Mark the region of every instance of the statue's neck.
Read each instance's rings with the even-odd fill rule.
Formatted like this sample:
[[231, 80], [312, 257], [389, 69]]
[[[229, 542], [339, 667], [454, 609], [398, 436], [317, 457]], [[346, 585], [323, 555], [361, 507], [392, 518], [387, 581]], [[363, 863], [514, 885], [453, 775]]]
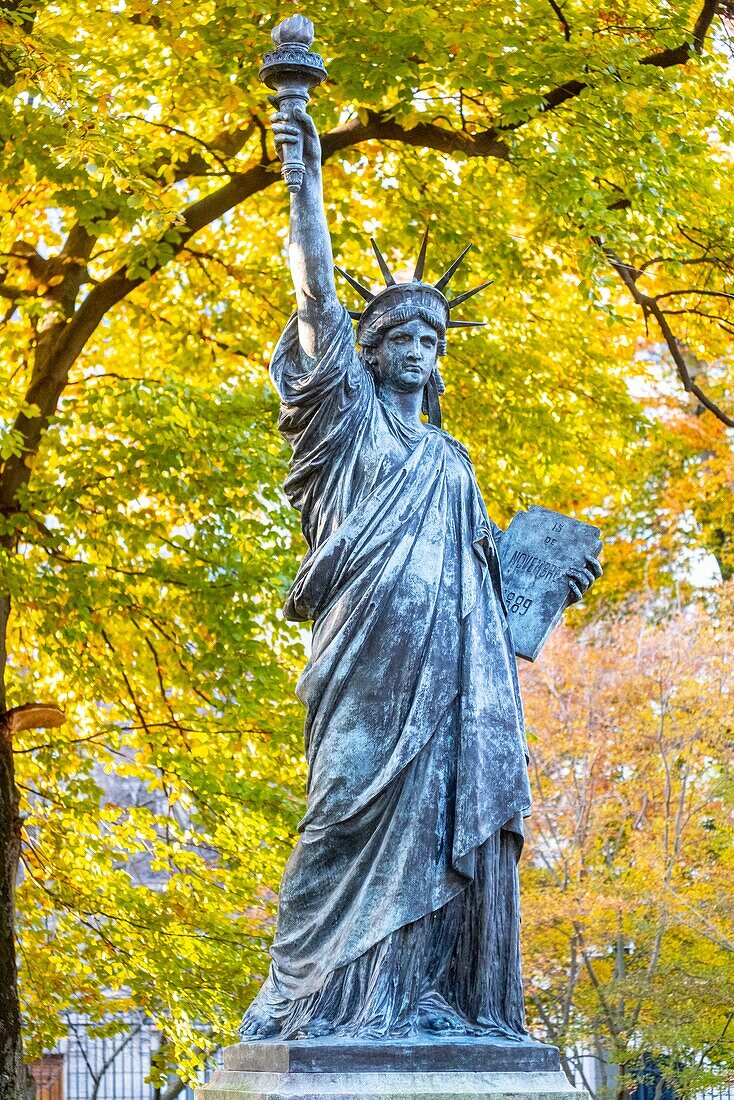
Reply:
[[406, 392], [398, 391], [388, 388], [383, 385], [380, 389], [380, 399], [385, 407], [406, 424], [419, 430], [425, 427], [421, 419], [422, 391], [414, 392]]

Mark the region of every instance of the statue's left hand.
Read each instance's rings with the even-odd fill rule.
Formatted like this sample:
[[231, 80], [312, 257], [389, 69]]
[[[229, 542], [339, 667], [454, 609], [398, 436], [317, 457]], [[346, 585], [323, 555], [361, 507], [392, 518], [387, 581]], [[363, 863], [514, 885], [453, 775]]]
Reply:
[[585, 593], [594, 581], [602, 575], [603, 571], [599, 561], [593, 557], [586, 557], [585, 566], [569, 570], [566, 574], [571, 594], [571, 603], [575, 603], [582, 599]]
[[[280, 159], [284, 159], [285, 147], [289, 145], [300, 147], [307, 169], [320, 166], [321, 154], [319, 136], [311, 116], [300, 105], [288, 112], [278, 111], [270, 119], [277, 152]], [[274, 97], [269, 97], [271, 102], [275, 102]]]

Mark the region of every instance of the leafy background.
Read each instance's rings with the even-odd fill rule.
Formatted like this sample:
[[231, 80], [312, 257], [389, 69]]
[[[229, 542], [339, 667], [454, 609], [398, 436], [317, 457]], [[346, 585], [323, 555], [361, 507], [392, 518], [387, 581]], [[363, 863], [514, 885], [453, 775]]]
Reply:
[[[34, 1057], [64, 1033], [63, 1011], [77, 1009], [114, 1031], [113, 1012], [142, 1007], [168, 1036], [171, 1065], [185, 1079], [213, 1046], [232, 1039], [239, 1014], [263, 976], [280, 875], [302, 807], [301, 714], [292, 694], [308, 638], [285, 623], [279, 610], [304, 544], [279, 488], [288, 466], [266, 364], [293, 303], [286, 255], [287, 203], [267, 129], [268, 105], [256, 75], [273, 25], [300, 4], [163, 2], [6, 3], [0, 24], [0, 296], [2, 587], [9, 599], [7, 706], [53, 699], [69, 717], [62, 729], [19, 733], [13, 749], [24, 824], [17, 926], [27, 1057]], [[472, 240], [456, 293], [488, 277], [495, 283], [462, 314], [487, 323], [483, 331], [452, 337], [444, 367], [446, 428], [469, 446], [491, 515], [502, 525], [532, 501], [597, 522], [605, 532], [605, 576], [526, 679], [538, 808], [524, 867], [526, 969], [532, 1027], [570, 1050], [597, 1049], [624, 1068], [650, 1050], [667, 1066], [687, 1064], [686, 1089], [730, 1070], [731, 918], [719, 900], [730, 882], [730, 578], [732, 571], [732, 272], [734, 244], [731, 24], [727, 5], [526, 0], [499, 4], [351, 0], [307, 5], [330, 75], [311, 105], [327, 152], [323, 181], [336, 261], [368, 283], [378, 281], [365, 239], [373, 232], [396, 269], [408, 267], [428, 226], [430, 278]], [[594, 796], [576, 790], [585, 775], [595, 775]], [[655, 740], [661, 713], [674, 717]]]

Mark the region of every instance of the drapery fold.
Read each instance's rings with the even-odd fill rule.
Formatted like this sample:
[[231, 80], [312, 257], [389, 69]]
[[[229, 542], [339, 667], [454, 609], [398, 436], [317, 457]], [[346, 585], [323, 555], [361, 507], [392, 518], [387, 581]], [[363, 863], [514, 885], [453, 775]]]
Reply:
[[[292, 318], [274, 354], [271, 373], [282, 400], [280, 427], [294, 450], [285, 493], [301, 513], [308, 551], [285, 605], [288, 618], [314, 621], [312, 653], [296, 690], [306, 709], [305, 738], [309, 771], [307, 812], [300, 826], [301, 836], [284, 874], [270, 976], [261, 996], [274, 1014], [297, 1030], [324, 1016], [340, 1017], [361, 989], [381, 990], [380, 960], [404, 955], [400, 981], [420, 999], [451, 911], [465, 914], [449, 923], [465, 947], [476, 934], [477, 914], [489, 906], [478, 883], [491, 880], [496, 914], [513, 905], [517, 924], [515, 863], [521, 842], [521, 819], [530, 805], [522, 715], [513, 648], [503, 604], [494, 535], [466, 451], [439, 428], [407, 426], [380, 402], [373, 379], [356, 356], [351, 322], [345, 313], [329, 347], [317, 362], [304, 359]], [[490, 1021], [492, 1004], [476, 991], [493, 969], [489, 962], [456, 1004], [457, 1011]], [[514, 974], [514, 993], [503, 992], [505, 1029], [518, 1020], [519, 968], [496, 949], [494, 969]], [[408, 999], [393, 1012], [395, 1029], [401, 1025]], [[411, 938], [425, 945], [420, 952], [404, 947]], [[470, 948], [486, 961], [487, 944]], [[359, 1019], [377, 1018], [367, 1004]], [[424, 972], [409, 972], [411, 957]]]

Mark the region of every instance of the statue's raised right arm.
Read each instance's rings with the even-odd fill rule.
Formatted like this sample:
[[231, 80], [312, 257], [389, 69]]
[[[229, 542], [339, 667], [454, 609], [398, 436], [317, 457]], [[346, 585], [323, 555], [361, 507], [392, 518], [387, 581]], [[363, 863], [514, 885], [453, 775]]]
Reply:
[[298, 107], [292, 114], [276, 113], [271, 119], [277, 152], [281, 159], [285, 146], [302, 141], [305, 175], [299, 191], [290, 193], [290, 236], [289, 251], [290, 267], [297, 299], [299, 340], [303, 351], [312, 358], [317, 358], [329, 343], [342, 309], [336, 294], [331, 243], [324, 210], [319, 137], [313, 121], [304, 109]]

